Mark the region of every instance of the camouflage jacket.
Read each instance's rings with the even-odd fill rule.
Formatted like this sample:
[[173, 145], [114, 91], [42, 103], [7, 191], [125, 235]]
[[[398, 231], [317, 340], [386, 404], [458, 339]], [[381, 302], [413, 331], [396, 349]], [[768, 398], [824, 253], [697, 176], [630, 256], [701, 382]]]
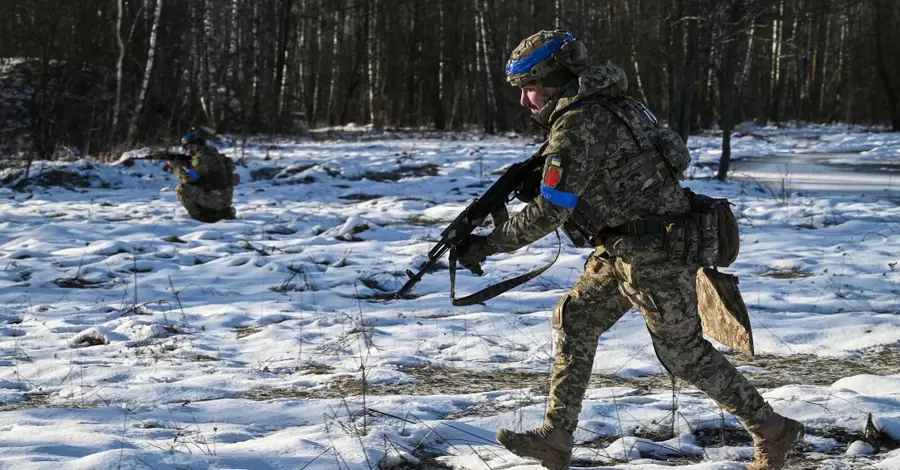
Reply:
[[173, 172], [183, 183], [196, 185], [206, 190], [220, 190], [232, 186], [231, 168], [230, 170], [226, 157], [220, 153], [213, 147], [207, 145], [199, 149], [190, 159], [190, 166], [175, 165]]
[[[549, 131], [549, 138], [542, 154], [546, 157], [540, 189], [540, 195], [527, 204], [525, 208], [494, 230], [488, 239], [499, 251], [508, 252], [533, 243], [562, 225], [578, 245], [577, 237], [588, 241], [606, 227], [616, 227], [630, 221], [657, 216], [680, 215], [690, 212], [690, 204], [658, 149], [641, 145], [629, 126], [604, 104], [624, 97], [628, 82], [623, 71], [611, 65], [589, 67], [532, 117]], [[656, 126], [647, 115], [646, 124]]]

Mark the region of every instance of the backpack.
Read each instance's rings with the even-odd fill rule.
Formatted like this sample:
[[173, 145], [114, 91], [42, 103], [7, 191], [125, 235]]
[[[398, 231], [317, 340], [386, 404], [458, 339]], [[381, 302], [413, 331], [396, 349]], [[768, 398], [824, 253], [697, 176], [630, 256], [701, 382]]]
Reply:
[[696, 193], [684, 187], [684, 191], [691, 204], [692, 219], [698, 224], [698, 257], [701, 266], [707, 266], [728, 267], [735, 261], [739, 253], [740, 244], [739, 227], [735, 216], [731, 208], [731, 204], [726, 198], [714, 198]]
[[223, 155], [226, 171], [226, 175], [230, 175], [230, 182], [231, 186], [235, 186], [239, 185], [240, 181], [240, 175], [236, 171], [236, 165], [233, 159], [227, 156]]
[[659, 126], [659, 121], [651, 111], [642, 103], [629, 97], [622, 97], [618, 98], [606, 98], [601, 100], [601, 104], [609, 110], [627, 125], [640, 148], [644, 151], [654, 146], [665, 162], [673, 177], [677, 181], [683, 179], [685, 171], [691, 163], [691, 156], [685, 144], [679, 135], [670, 129]]

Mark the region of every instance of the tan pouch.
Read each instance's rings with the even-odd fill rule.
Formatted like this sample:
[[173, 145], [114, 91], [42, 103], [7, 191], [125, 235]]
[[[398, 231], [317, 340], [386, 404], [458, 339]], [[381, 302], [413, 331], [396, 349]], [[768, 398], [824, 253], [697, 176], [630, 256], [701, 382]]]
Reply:
[[738, 288], [738, 278], [733, 275], [721, 272], [711, 268], [704, 267], [698, 270], [697, 281], [698, 309], [704, 332], [711, 337], [726, 346], [749, 355], [754, 355], [754, 350], [751, 326], [747, 309]]

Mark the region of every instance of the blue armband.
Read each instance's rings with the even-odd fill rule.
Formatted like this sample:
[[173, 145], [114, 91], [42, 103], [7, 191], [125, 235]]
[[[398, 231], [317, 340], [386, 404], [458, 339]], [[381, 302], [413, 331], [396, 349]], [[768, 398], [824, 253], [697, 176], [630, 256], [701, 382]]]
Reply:
[[191, 169], [185, 169], [186, 173], [192, 177], [198, 180], [200, 179], [200, 177], [195, 170]]
[[578, 196], [572, 193], [557, 190], [545, 184], [541, 184], [541, 196], [555, 205], [570, 209], [574, 209], [578, 202]]

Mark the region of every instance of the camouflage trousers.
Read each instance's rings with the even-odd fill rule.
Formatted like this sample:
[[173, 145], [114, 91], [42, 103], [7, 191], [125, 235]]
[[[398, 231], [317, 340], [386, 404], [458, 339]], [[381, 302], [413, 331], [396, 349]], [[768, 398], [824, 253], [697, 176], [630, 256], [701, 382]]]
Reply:
[[739, 418], [750, 431], [757, 428], [774, 412], [758, 392], [729, 361], [703, 337], [701, 323], [697, 310], [696, 277], [697, 267], [660, 261], [654, 263], [634, 265], [617, 256], [611, 256], [599, 247], [588, 259], [583, 273], [569, 293], [560, 300], [553, 312], [555, 363], [551, 378], [549, 402], [545, 422], [575, 432], [583, 397], [590, 377], [600, 334], [612, 327], [633, 305], [645, 319], [658, 359], [671, 374], [692, 384], [715, 400], [721, 407]]
[[233, 188], [231, 187], [221, 190], [205, 190], [198, 185], [182, 183], [177, 186], [176, 190], [176, 194], [179, 200], [192, 218], [199, 221], [206, 222], [213, 222], [232, 217], [231, 208], [233, 197]]

